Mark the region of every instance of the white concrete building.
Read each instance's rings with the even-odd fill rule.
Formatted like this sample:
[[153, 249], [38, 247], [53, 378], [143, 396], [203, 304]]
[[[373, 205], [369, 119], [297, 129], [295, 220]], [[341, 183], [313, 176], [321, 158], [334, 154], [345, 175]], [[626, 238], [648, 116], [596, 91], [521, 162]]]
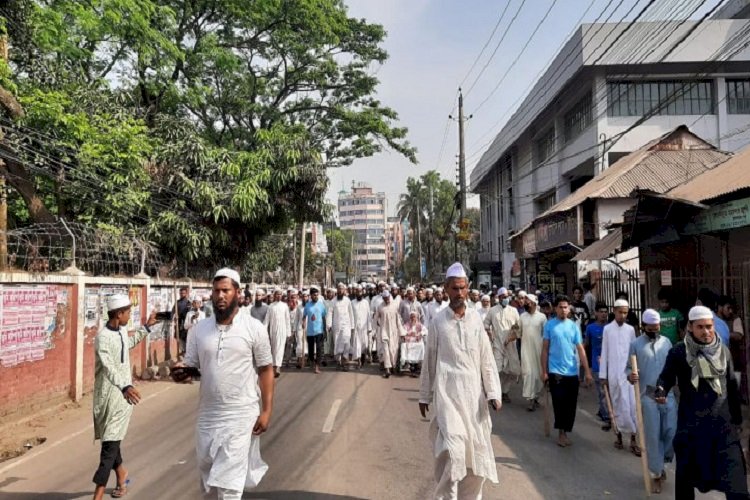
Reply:
[[352, 184], [352, 192], [340, 191], [338, 201], [338, 213], [339, 223], [342, 230], [350, 230], [354, 232], [354, 243], [352, 260], [356, 279], [369, 278], [376, 278], [385, 279], [388, 274], [388, 252], [386, 236], [386, 193], [374, 193], [372, 187], [364, 183]]
[[[693, 133], [722, 150], [735, 151], [750, 142], [750, 50], [744, 46], [750, 39], [750, 21], [743, 19], [712, 19], [699, 24], [695, 21], [627, 24], [584, 24], [573, 34], [477, 163], [470, 176], [470, 190], [480, 195], [481, 213], [479, 271], [492, 269], [494, 278], [510, 284], [520, 271], [517, 258], [511, 247], [511, 237], [551, 207], [575, 191], [618, 159], [680, 125], [687, 125]], [[741, 16], [745, 8], [738, 4], [738, 8], [726, 12], [726, 17]]]

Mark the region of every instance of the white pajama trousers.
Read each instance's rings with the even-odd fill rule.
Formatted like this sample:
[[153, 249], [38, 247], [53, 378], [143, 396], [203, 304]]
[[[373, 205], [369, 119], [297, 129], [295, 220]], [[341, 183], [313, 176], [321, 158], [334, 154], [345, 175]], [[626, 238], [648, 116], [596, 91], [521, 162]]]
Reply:
[[467, 474], [461, 480], [455, 481], [451, 481], [451, 475], [450, 458], [447, 451], [440, 454], [436, 460], [435, 467], [435, 475], [438, 482], [434, 496], [436, 500], [482, 500], [482, 491], [486, 478], [474, 475], [471, 469], [466, 470]]
[[241, 500], [243, 493], [242, 491], [229, 490], [224, 488], [211, 487], [208, 493], [203, 492], [203, 500]]

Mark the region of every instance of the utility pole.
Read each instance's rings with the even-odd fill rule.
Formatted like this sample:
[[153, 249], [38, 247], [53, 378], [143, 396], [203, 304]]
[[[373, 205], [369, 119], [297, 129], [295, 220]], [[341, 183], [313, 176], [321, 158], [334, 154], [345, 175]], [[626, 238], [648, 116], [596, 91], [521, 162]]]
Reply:
[[[463, 228], [466, 215], [466, 195], [467, 197], [466, 180], [465, 151], [464, 123], [473, 116], [464, 117], [463, 100], [463, 96], [461, 88], [459, 88], [458, 109], [459, 150], [459, 217], [457, 226]], [[458, 261], [458, 247], [456, 242], [455, 249]], [[458, 237], [458, 230], [456, 234], [456, 240]], [[449, 118], [455, 118], [449, 114]]]
[[435, 225], [434, 216], [434, 186], [430, 183], [430, 224], [429, 228], [430, 234], [430, 246], [428, 247], [430, 250], [430, 264], [427, 275], [430, 276], [430, 272], [434, 273], [435, 257], [435, 249], [434, 245], [435, 239], [433, 230]]
[[417, 220], [417, 228], [418, 250], [418, 261], [420, 281], [423, 278], [422, 273], [422, 262], [423, 256], [422, 252], [421, 235], [421, 224], [420, 220], [421, 218], [421, 214], [419, 206], [419, 202], [417, 200], [417, 212], [416, 216]]
[[305, 258], [305, 250], [306, 245], [305, 241], [306, 239], [305, 224], [306, 223], [302, 222], [301, 227], [302, 227], [300, 245], [300, 258], [299, 273], [298, 284], [300, 291], [303, 287], [304, 278]]
[[[0, 159], [0, 271], [5, 271], [8, 264], [7, 253], [7, 194], [5, 170], [5, 163]], [[8, 60], [8, 36], [4, 34], [0, 36], [0, 58], [4, 61]], [[0, 132], [0, 137], [2, 137], [2, 132]]]

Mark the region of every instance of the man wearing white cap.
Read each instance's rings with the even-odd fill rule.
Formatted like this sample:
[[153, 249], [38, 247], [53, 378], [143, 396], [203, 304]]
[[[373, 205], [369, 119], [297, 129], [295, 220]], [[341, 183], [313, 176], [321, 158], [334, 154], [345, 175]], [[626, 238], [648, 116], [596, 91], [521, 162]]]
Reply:
[[519, 317], [519, 324], [518, 335], [521, 340], [521, 363], [523, 383], [523, 396], [529, 403], [528, 411], [533, 411], [539, 407], [538, 397], [543, 387], [541, 375], [541, 355], [544, 325], [546, 324], [546, 316], [538, 311], [538, 298], [532, 294], [526, 297], [525, 312]]
[[331, 333], [334, 339], [334, 354], [337, 364], [337, 369], [345, 371], [348, 371], [347, 358], [351, 356], [351, 343], [353, 332], [355, 325], [354, 313], [351, 301], [346, 295], [346, 287], [343, 283], [339, 283], [337, 287], [337, 293], [335, 298], [331, 302], [331, 312], [332, 326]]
[[[654, 398], [654, 390], [657, 385], [658, 378], [664, 367], [667, 356], [672, 347], [671, 341], [667, 337], [660, 335], [660, 314], [651, 308], [642, 313], [642, 329], [644, 334], [637, 338], [631, 343], [626, 372], [631, 383], [640, 382], [640, 394], [635, 396], [641, 398], [645, 439], [648, 461], [648, 466], [652, 480], [652, 492], [660, 493], [666, 476], [664, 465], [665, 461], [671, 461], [674, 454], [672, 443], [676, 431], [677, 417], [674, 397], [670, 392], [665, 405], [658, 405]], [[636, 355], [638, 374], [633, 373], [630, 359], [632, 355]]]
[[512, 384], [516, 383], [521, 372], [520, 359], [516, 345], [519, 316], [517, 309], [510, 305], [510, 300], [506, 290], [506, 294], [500, 296], [500, 303], [489, 310], [483, 321], [485, 329], [491, 341], [496, 365], [499, 372], [503, 390], [502, 399], [504, 403], [510, 403], [509, 391]]
[[370, 348], [369, 344], [370, 334], [372, 330], [372, 322], [370, 314], [370, 305], [364, 296], [363, 288], [360, 284], [355, 287], [355, 297], [352, 303], [355, 327], [351, 349], [352, 357], [359, 360], [359, 367], [363, 364], [370, 355]]
[[[326, 334], [324, 338], [323, 352], [324, 356], [333, 357], [335, 345], [335, 335], [332, 331], [333, 323], [333, 309], [336, 293], [336, 289], [329, 287], [325, 288], [325, 296], [324, 303], [327, 311], [326, 320]], [[324, 367], [328, 365], [324, 358], [321, 363]]]
[[194, 326], [188, 339], [187, 353], [181, 366], [198, 368], [201, 372], [200, 395], [197, 421], [196, 448], [204, 498], [223, 500], [240, 500], [244, 489], [257, 484], [267, 468], [260, 457], [258, 436], [267, 430], [271, 418], [274, 386], [273, 360], [268, 334], [263, 324], [238, 306], [241, 293], [239, 273], [227, 268], [218, 271], [214, 276], [212, 297], [215, 313], [213, 317]]
[[655, 394], [657, 403], [668, 404], [667, 395], [676, 384], [680, 390], [677, 429], [673, 442], [676, 458], [675, 498], [689, 500], [695, 499], [695, 488], [704, 493], [713, 490], [724, 492], [727, 499], [748, 499], [747, 479], [740, 441], [740, 432], [742, 421], [741, 400], [729, 349], [719, 341], [714, 328], [714, 316], [711, 310], [703, 306], [695, 306], [688, 313], [688, 331], [683, 341], [671, 349], [657, 383]]
[[184, 323], [183, 327], [188, 334], [191, 329], [197, 322], [202, 320], [206, 318], [206, 315], [201, 308], [202, 308], [202, 301], [200, 297], [196, 295], [191, 298], [192, 307], [187, 313]]
[[385, 371], [383, 375], [384, 378], [389, 378], [393, 369], [398, 365], [398, 356], [400, 339], [407, 334], [398, 312], [398, 308], [395, 301], [391, 297], [390, 292], [385, 291], [382, 293], [383, 303], [378, 309], [375, 318], [375, 322], [377, 333], [380, 343], [378, 354], [383, 364]]
[[273, 293], [273, 301], [268, 308], [263, 322], [268, 332], [270, 342], [273, 361], [273, 365], [276, 379], [280, 376], [280, 368], [283, 364], [284, 352], [287, 340], [292, 334], [291, 322], [289, 308], [287, 304], [281, 300], [282, 292], [280, 288], [276, 288]]
[[484, 319], [491, 308], [491, 300], [490, 296], [485, 294], [481, 297], [480, 302], [481, 307], [477, 309], [481, 319], [484, 320]]
[[133, 386], [129, 352], [149, 334], [149, 328], [156, 323], [156, 311], [152, 312], [145, 325], [137, 330], [134, 336], [129, 336], [127, 328], [131, 315], [131, 303], [127, 295], [115, 294], [107, 298], [108, 320], [105, 326], [97, 335], [94, 342], [95, 356], [95, 371], [93, 409], [95, 440], [101, 440], [100, 463], [92, 481], [96, 484], [94, 500], [102, 500], [111, 471], [115, 470], [117, 485], [111, 496], [124, 496], [127, 492], [127, 471], [124, 467], [119, 445], [126, 435], [133, 406], [139, 403], [141, 399], [139, 391]]
[[627, 381], [626, 367], [629, 359], [630, 345], [635, 339], [635, 329], [626, 322], [629, 310], [629, 303], [623, 299], [617, 299], [614, 304], [614, 320], [604, 327], [602, 345], [599, 376], [602, 384], [608, 386], [618, 432], [614, 446], [618, 449], [624, 449], [622, 432], [630, 433], [630, 452], [639, 457], [641, 453], [636, 441], [636, 432], [637, 428], [635, 412], [635, 397], [633, 387]]
[[304, 331], [302, 327], [302, 318], [303, 306], [298, 299], [298, 289], [290, 288], [287, 293], [288, 295], [287, 303], [289, 308], [290, 324], [292, 333], [291, 337], [294, 348], [294, 352], [290, 351], [289, 357], [296, 356], [297, 360], [296, 367], [300, 370], [304, 365], [304, 358], [306, 354], [306, 341]]
[[399, 306], [399, 312], [403, 324], [409, 323], [412, 312], [416, 312], [420, 323], [424, 323], [424, 312], [421, 304], [416, 299], [414, 287], [410, 286], [406, 290], [406, 297], [401, 302]]
[[477, 312], [466, 305], [468, 282], [464, 268], [459, 262], [448, 268], [445, 287], [450, 299], [449, 309], [444, 310], [432, 319], [421, 375], [419, 407], [422, 418], [426, 416], [430, 404], [434, 404], [434, 414], [430, 426], [430, 437], [432, 441], [437, 485], [434, 499], [481, 499], [484, 482], [488, 479], [495, 484], [498, 480], [495, 457], [491, 440], [492, 423], [487, 404], [497, 411], [501, 406], [501, 386], [490, 343]]

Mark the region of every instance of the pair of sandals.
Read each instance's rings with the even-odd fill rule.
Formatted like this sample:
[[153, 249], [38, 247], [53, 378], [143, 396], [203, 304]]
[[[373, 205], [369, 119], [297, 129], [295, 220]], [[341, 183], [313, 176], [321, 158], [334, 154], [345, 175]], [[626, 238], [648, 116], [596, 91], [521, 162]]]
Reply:
[[[642, 453], [640, 448], [635, 442], [631, 441], [629, 448], [630, 452], [637, 457], [640, 457]], [[624, 449], [624, 444], [621, 439], [614, 442], [614, 446], [615, 448], [620, 450]]]

